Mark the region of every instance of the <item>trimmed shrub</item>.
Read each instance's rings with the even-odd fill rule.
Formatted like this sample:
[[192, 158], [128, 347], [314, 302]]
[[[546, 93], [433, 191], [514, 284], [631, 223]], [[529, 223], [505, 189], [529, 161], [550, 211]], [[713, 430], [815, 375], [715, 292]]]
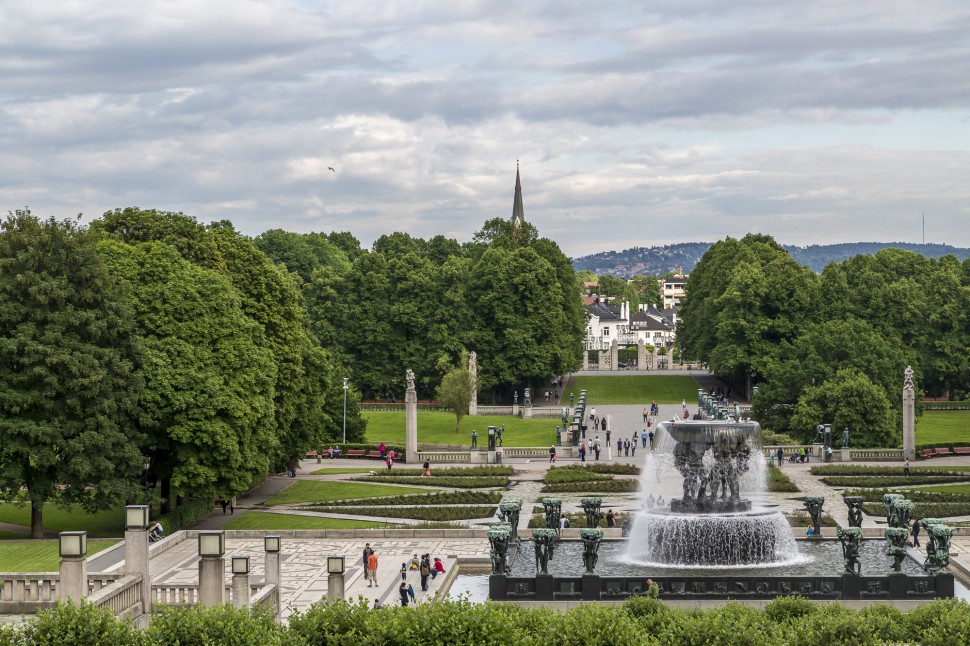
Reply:
[[584, 482], [612, 480], [614, 476], [607, 474], [602, 474], [583, 467], [555, 467], [549, 469], [545, 474], [543, 482], [547, 484], [553, 484], [571, 482]]
[[769, 465], [767, 468], [767, 490], [771, 492], [797, 492], [800, 490], [783, 471], [777, 467]]
[[618, 480], [615, 479], [590, 482], [571, 482], [543, 485], [541, 492], [554, 493], [577, 492], [596, 494], [597, 493], [613, 493], [636, 492], [639, 488], [639, 481], [630, 479]]
[[453, 505], [476, 504], [497, 505], [501, 500], [504, 492], [498, 491], [459, 491], [439, 492], [424, 494], [415, 494], [364, 499], [340, 500], [326, 503], [331, 507], [349, 506], [358, 507], [364, 502], [369, 505], [376, 506], [427, 505]]
[[[391, 518], [403, 518], [419, 520], [440, 521], [449, 521], [473, 519], [490, 517], [495, 514], [496, 507], [478, 506], [403, 507], [358, 506], [354, 508], [353, 512], [360, 515]], [[339, 507], [312, 507], [311, 510], [326, 513], [348, 513], [348, 509]]]
[[813, 614], [820, 610], [820, 606], [816, 603], [804, 597], [796, 596], [784, 596], [775, 598], [764, 607], [763, 611], [769, 620], [775, 623], [795, 623], [803, 617]]
[[58, 603], [55, 608], [38, 613], [36, 621], [28, 623], [17, 636], [21, 641], [12, 641], [13, 644], [56, 646], [120, 646], [142, 644], [146, 643], [143, 634], [131, 624], [115, 617], [107, 608], [99, 608], [85, 601], [80, 606], [73, 603]]
[[[510, 466], [485, 466], [463, 467], [436, 467], [432, 464], [431, 469], [433, 476], [469, 477], [484, 476], [513, 476], [514, 468]], [[389, 476], [419, 476], [423, 475], [423, 469], [417, 468], [398, 469], [379, 471], [371, 477], [379, 478]]]
[[358, 481], [381, 482], [401, 484], [459, 488], [504, 487], [509, 485], [510, 481], [508, 477], [495, 476], [477, 477], [463, 477], [441, 476], [422, 477], [418, 476], [367, 476], [353, 479]]
[[[966, 502], [953, 504], [943, 503], [930, 503], [922, 502], [916, 503], [916, 511], [917, 517], [941, 518], [970, 515], [970, 501], [964, 501]], [[885, 509], [881, 503], [864, 503], [862, 507], [863, 511], [868, 515], [881, 517], [886, 515]]]
[[[817, 476], [893, 476], [906, 477], [902, 466], [896, 467], [831, 464], [827, 465], [811, 466], [810, 473]], [[926, 466], [914, 466], [910, 468], [911, 476], [937, 476], [962, 475], [970, 481], [970, 473], [965, 470], [942, 467]]]
[[894, 477], [876, 476], [869, 477], [857, 476], [834, 476], [821, 478], [822, 482], [832, 487], [871, 487], [875, 488], [908, 485], [920, 485], [953, 483], [970, 481], [970, 474], [959, 476], [954, 475], [944, 476], [920, 476], [916, 475], [907, 477], [901, 476]]
[[162, 607], [154, 613], [146, 635], [150, 644], [178, 644], [182, 646], [217, 644], [231, 644], [235, 646], [297, 646], [306, 643], [283, 624], [277, 624], [272, 615], [267, 612], [252, 611], [224, 605], [207, 608], [193, 608], [183, 609]]

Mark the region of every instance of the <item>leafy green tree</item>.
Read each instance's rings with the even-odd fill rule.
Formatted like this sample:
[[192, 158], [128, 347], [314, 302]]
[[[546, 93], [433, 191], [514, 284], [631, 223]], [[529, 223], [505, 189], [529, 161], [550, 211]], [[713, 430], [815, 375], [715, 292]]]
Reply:
[[882, 388], [874, 383], [862, 372], [854, 368], [848, 368], [839, 371], [832, 377], [818, 385], [807, 387], [799, 399], [792, 420], [792, 426], [806, 441], [810, 440], [819, 424], [832, 423], [835, 430], [850, 428], [853, 445], [863, 447], [877, 447], [898, 446], [901, 442], [901, 434], [897, 427], [898, 418]]
[[599, 288], [599, 295], [619, 298], [623, 298], [626, 294], [626, 290], [627, 284], [625, 280], [611, 275], [598, 276]]
[[345, 272], [351, 267], [346, 253], [336, 246], [323, 234], [317, 233], [301, 234], [288, 232], [278, 229], [273, 229], [265, 232], [253, 240], [254, 245], [274, 261], [285, 265], [287, 269], [299, 275], [304, 282], [309, 281], [314, 270], [322, 266], [332, 267], [339, 275]]
[[273, 423], [276, 367], [260, 326], [243, 313], [241, 297], [223, 273], [194, 265], [183, 258], [173, 246], [157, 242], [129, 245], [108, 239], [100, 244], [101, 254], [112, 273], [127, 284], [133, 314], [144, 343], [143, 377], [146, 386], [139, 417], [139, 426], [148, 432], [157, 475], [179, 492], [237, 494], [248, 490], [256, 479], [266, 474], [281, 445]]
[[0, 490], [6, 500], [28, 500], [31, 506], [31, 537], [42, 538], [44, 502], [79, 503], [90, 510], [108, 508], [132, 493], [142, 469], [141, 436], [134, 428], [142, 386], [137, 369], [142, 354], [125, 296], [96, 252], [96, 236], [69, 221], [39, 220], [26, 210], [9, 215], [0, 226]]
[[437, 391], [437, 397], [443, 405], [452, 410], [456, 417], [456, 435], [459, 431], [461, 420], [468, 412], [472, 397], [476, 389], [475, 378], [467, 367], [467, 358], [463, 357], [465, 362], [460, 362], [458, 366], [452, 367], [443, 377]]
[[186, 214], [131, 207], [107, 212], [99, 219], [92, 223], [91, 228], [108, 236], [132, 244], [155, 241], [162, 242], [176, 248], [183, 258], [200, 266], [213, 269], [225, 269], [221, 256], [212, 239], [207, 233], [206, 227]]

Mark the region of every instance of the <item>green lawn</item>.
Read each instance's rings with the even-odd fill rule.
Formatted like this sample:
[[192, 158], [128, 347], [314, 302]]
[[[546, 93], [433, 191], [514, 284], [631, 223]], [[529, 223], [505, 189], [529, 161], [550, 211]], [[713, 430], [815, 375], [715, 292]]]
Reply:
[[[555, 427], [561, 422], [557, 419], [522, 419], [517, 417], [489, 416], [463, 416], [460, 433], [455, 434], [455, 415], [449, 412], [430, 412], [418, 411], [418, 443], [465, 445], [470, 445], [470, 434], [474, 428], [479, 434], [478, 445], [484, 448], [487, 444], [487, 426], [505, 426], [504, 446], [516, 447], [525, 446], [548, 446], [555, 438]], [[405, 440], [405, 415], [403, 411], [385, 412], [366, 411], [361, 414], [368, 420], [366, 435], [367, 440], [372, 443], [387, 442], [403, 444]]]
[[28, 534], [13, 532], [4, 531], [0, 531], [0, 540], [20, 540], [29, 538]]
[[[65, 508], [50, 504], [46, 504], [43, 511], [43, 526], [46, 531], [87, 531], [89, 537], [112, 537], [119, 538], [124, 535], [124, 507], [120, 506], [115, 509], [98, 512], [91, 514], [76, 506]], [[30, 528], [30, 505], [17, 506], [13, 503], [0, 503], [0, 522], [21, 525]]]
[[926, 411], [916, 419], [916, 444], [937, 444], [970, 442], [970, 411], [962, 410], [958, 411]]
[[[44, 540], [46, 541], [0, 543], [0, 572], [48, 572], [57, 571], [59, 567], [58, 541], [54, 540]], [[88, 542], [88, 555], [90, 556], [119, 542], [112, 540], [97, 540]]]
[[652, 400], [660, 404], [669, 404], [680, 403], [683, 399], [696, 408], [698, 384], [691, 376], [667, 376], [636, 375], [632, 376], [599, 376], [573, 377], [563, 387], [563, 401], [567, 403], [570, 391], [577, 399], [581, 390], [587, 390], [587, 406], [594, 406], [612, 404], [625, 404], [648, 405]]
[[368, 498], [393, 495], [403, 495], [417, 493], [427, 493], [433, 490], [410, 487], [401, 487], [371, 483], [349, 482], [330, 482], [303, 480], [298, 480], [292, 485], [269, 500], [265, 504], [272, 505], [323, 502], [336, 500], [360, 498]]
[[358, 529], [388, 527], [398, 527], [396, 524], [367, 521], [325, 518], [254, 511], [249, 511], [225, 525], [225, 529], [248, 530], [280, 530], [303, 529]]
[[351, 474], [368, 473], [371, 471], [384, 469], [384, 465], [379, 462], [375, 462], [373, 468], [355, 468], [351, 467], [343, 468], [322, 468], [312, 473], [315, 475]]

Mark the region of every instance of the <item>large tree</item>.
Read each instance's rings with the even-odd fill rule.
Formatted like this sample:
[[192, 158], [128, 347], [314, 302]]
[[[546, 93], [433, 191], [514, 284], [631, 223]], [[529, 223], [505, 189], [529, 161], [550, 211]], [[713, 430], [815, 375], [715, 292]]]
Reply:
[[467, 359], [464, 355], [458, 366], [453, 367], [445, 374], [437, 391], [437, 397], [443, 405], [452, 410], [456, 417], [456, 435], [459, 431], [461, 419], [467, 414], [472, 398], [477, 386], [475, 377], [467, 367]]
[[132, 494], [142, 468], [141, 438], [134, 423], [142, 387], [136, 368], [140, 360], [140, 346], [125, 297], [97, 253], [95, 236], [70, 221], [39, 220], [26, 210], [10, 215], [0, 226], [0, 488], [6, 500], [28, 500], [31, 506], [31, 537], [42, 538], [44, 502], [79, 503], [90, 509], [108, 508]]

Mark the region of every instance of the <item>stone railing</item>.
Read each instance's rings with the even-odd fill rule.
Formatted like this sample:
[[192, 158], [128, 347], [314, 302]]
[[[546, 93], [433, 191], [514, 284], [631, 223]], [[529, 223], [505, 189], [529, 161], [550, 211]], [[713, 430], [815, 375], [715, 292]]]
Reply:
[[503, 447], [503, 457], [510, 458], [518, 458], [549, 457], [549, 449], [542, 447]]
[[3, 583], [0, 593], [0, 614], [11, 614], [34, 613], [41, 609], [53, 606], [57, 598], [57, 584], [59, 580], [59, 572], [47, 572], [45, 573], [0, 573], [0, 579]]
[[431, 452], [420, 452], [418, 461], [425, 460], [432, 463], [449, 462], [469, 462], [470, 458], [469, 451], [459, 452], [452, 452], [435, 451]]
[[130, 574], [114, 581], [88, 597], [88, 601], [97, 607], [108, 608], [114, 616], [122, 618], [131, 618], [142, 614], [141, 601], [141, 593], [142, 577], [138, 574]]
[[531, 413], [532, 417], [549, 418], [553, 418], [560, 419], [563, 411], [560, 407], [531, 407]]
[[903, 453], [902, 449], [850, 449], [850, 458], [853, 460], [866, 461], [903, 461]]
[[274, 615], [276, 615], [280, 604], [279, 593], [279, 588], [274, 584], [266, 584], [257, 590], [251, 595], [250, 604], [253, 609], [262, 608], [268, 609]]
[[494, 406], [478, 405], [477, 410], [478, 415], [509, 416], [513, 415], [513, 406]]
[[198, 584], [153, 584], [152, 589], [152, 601], [153, 605], [160, 605], [182, 607], [193, 607], [198, 605], [199, 588]]

